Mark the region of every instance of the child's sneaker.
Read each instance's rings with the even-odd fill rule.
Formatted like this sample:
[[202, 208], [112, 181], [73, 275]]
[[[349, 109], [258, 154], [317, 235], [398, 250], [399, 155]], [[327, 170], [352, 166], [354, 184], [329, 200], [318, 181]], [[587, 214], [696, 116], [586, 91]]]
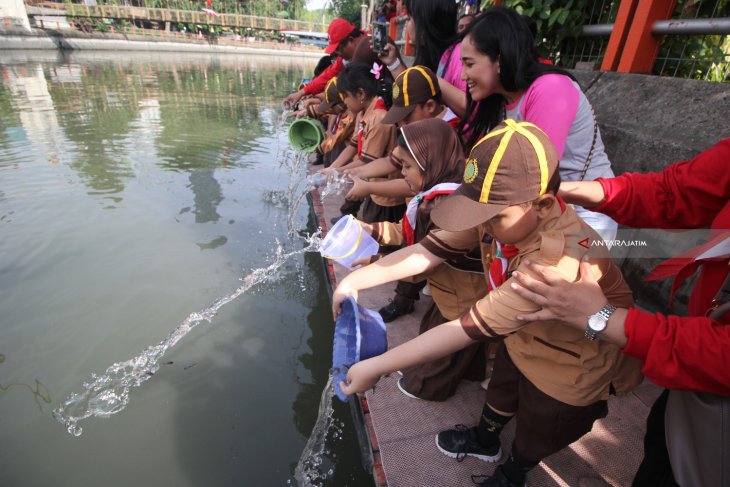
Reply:
[[486, 462], [497, 462], [501, 457], [501, 448], [499, 444], [492, 447], [486, 448], [479, 443], [477, 435], [477, 426], [469, 428], [461, 424], [457, 424], [454, 429], [440, 432], [436, 436], [436, 445], [439, 450], [446, 455], [452, 458], [456, 458], [460, 462], [464, 460], [467, 456], [471, 456]]
[[397, 386], [401, 393], [413, 399], [420, 399], [420, 398], [407, 391], [405, 387], [405, 378], [401, 375], [397, 383]]

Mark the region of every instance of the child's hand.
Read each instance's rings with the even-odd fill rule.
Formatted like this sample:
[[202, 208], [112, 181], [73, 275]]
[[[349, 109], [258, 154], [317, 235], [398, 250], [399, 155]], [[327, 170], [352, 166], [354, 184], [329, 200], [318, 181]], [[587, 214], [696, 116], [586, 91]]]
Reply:
[[340, 387], [345, 394], [350, 395], [357, 393], [363, 393], [373, 388], [378, 381], [381, 374], [377, 371], [375, 359], [370, 359], [356, 363], [349, 369], [347, 374], [348, 384], [346, 384], [341, 380]]
[[367, 187], [367, 182], [363, 179], [357, 176], [350, 174], [348, 176], [353, 183], [353, 186], [350, 190], [345, 197], [348, 200], [360, 200], [364, 198], [370, 194]]
[[357, 166], [359, 167], [351, 168], [347, 168], [343, 170], [343, 173], [350, 175], [354, 175], [359, 177], [360, 172], [362, 171], [364, 166]]
[[358, 296], [357, 290], [351, 288], [347, 285], [343, 283], [340, 283], [333, 293], [332, 300], [332, 306], [333, 318], [336, 320], [341, 311], [341, 307], [342, 303], [347, 297], [352, 296], [357, 302]]

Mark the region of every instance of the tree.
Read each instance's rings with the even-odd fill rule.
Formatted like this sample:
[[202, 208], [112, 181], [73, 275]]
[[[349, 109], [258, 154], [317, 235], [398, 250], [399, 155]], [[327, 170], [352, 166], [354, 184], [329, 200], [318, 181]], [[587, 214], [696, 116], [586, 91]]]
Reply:
[[361, 7], [360, 9], [361, 1], [357, 0], [331, 0], [333, 15], [347, 20], [356, 25], [360, 25]]

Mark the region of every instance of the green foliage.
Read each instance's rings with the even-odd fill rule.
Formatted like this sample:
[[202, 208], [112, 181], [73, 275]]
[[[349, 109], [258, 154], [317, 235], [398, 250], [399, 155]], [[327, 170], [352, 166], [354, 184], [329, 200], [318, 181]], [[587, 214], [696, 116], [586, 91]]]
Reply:
[[360, 25], [361, 9], [360, 7], [361, 3], [359, 0], [332, 0], [332, 10], [335, 17], [340, 17], [345, 19], [356, 25]]
[[[578, 37], [581, 33], [583, 24], [598, 23], [600, 18], [610, 16], [612, 12], [609, 9], [618, 7], [618, 2], [613, 2], [614, 6], [610, 3], [604, 7], [605, 12], [595, 12], [593, 0], [505, 0], [502, 4], [506, 7], [515, 9], [519, 13], [535, 20], [537, 27], [536, 44], [539, 50], [550, 58], [555, 59], [564, 40], [573, 37]], [[593, 12], [592, 18], [588, 18]]]
[[[655, 74], [719, 82], [730, 82], [730, 36], [716, 35], [710, 35], [696, 36], [665, 36], [654, 66]], [[713, 6], [713, 2], [699, 2], [695, 0], [687, 0], [678, 2], [672, 17], [678, 19], [716, 17], [714, 18], [730, 17], [730, 2], [724, 0]]]

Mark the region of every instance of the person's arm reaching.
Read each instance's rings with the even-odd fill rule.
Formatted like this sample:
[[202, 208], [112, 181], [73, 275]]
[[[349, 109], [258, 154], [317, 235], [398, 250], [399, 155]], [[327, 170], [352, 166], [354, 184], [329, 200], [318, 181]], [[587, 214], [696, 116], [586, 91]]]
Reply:
[[446, 105], [459, 117], [463, 119], [466, 112], [467, 102], [467, 98], [465, 92], [442, 78], [438, 78], [439, 86], [441, 90], [442, 102]]
[[321, 171], [326, 171], [332, 169], [337, 169], [347, 164], [353, 160], [357, 153], [357, 147], [351, 145], [347, 145], [332, 164], [327, 168], [326, 168]]
[[[372, 388], [382, 375], [416, 365], [432, 361], [450, 354], [464, 348], [474, 342], [461, 327], [459, 320], [455, 320], [443, 324], [432, 329], [401, 345], [379, 356], [355, 364], [348, 370], [348, 384], [340, 383], [341, 390], [346, 394], [362, 393]], [[378, 263], [370, 265], [366, 268], [373, 267]]]
[[563, 198], [565, 202], [586, 208], [593, 208], [603, 202], [605, 198], [605, 193], [602, 184], [597, 181], [590, 181], [568, 182], [561, 182], [558, 194]]
[[[385, 197], [394, 198], [405, 198], [410, 196], [414, 196], [414, 194], [404, 179], [399, 179], [376, 181], [366, 181], [358, 177], [349, 175], [354, 184], [352, 188], [346, 195], [346, 199], [351, 200], [358, 200], [372, 194]], [[365, 167], [370, 164], [366, 164]]]
[[357, 291], [371, 288], [378, 285], [402, 279], [425, 272], [442, 263], [445, 259], [438, 257], [427, 250], [419, 243], [399, 250], [390, 254], [374, 263], [352, 272], [342, 279], [333, 294], [333, 313], [335, 317], [339, 314], [342, 301], [348, 296], [353, 296], [357, 299]]
[[361, 178], [382, 177], [386, 176], [398, 170], [390, 161], [390, 156], [379, 158], [372, 161], [366, 165], [356, 170], [346, 170], [346, 172]]
[[[642, 360], [644, 374], [654, 382], [665, 387], [726, 395], [730, 395], [730, 369], [728, 365], [727, 352], [730, 348], [730, 326], [724, 326], [706, 317], [685, 317], [657, 314], [652, 315], [634, 308], [619, 309], [612, 314], [604, 331], [598, 335], [600, 339], [609, 341], [623, 348], [622, 352]], [[535, 263], [525, 264], [539, 279], [520, 272], [512, 273], [516, 283], [512, 286], [515, 292], [542, 307], [541, 311], [517, 317], [525, 322], [550, 319], [557, 319], [579, 329], [585, 329], [588, 316], [598, 311], [607, 301], [600, 287], [592, 275], [590, 264], [587, 260], [582, 260], [580, 268], [580, 279], [572, 284], [553, 274], [543, 266]]]
[[670, 165], [660, 172], [643, 174], [633, 173], [625, 173], [615, 178], [597, 180], [602, 185], [605, 196], [603, 203], [592, 209], [607, 215], [622, 224], [634, 227], [680, 229], [709, 227], [714, 218], [730, 198], [730, 172], [727, 167], [730, 162], [730, 138], [726, 138], [688, 161], [683, 161]]

